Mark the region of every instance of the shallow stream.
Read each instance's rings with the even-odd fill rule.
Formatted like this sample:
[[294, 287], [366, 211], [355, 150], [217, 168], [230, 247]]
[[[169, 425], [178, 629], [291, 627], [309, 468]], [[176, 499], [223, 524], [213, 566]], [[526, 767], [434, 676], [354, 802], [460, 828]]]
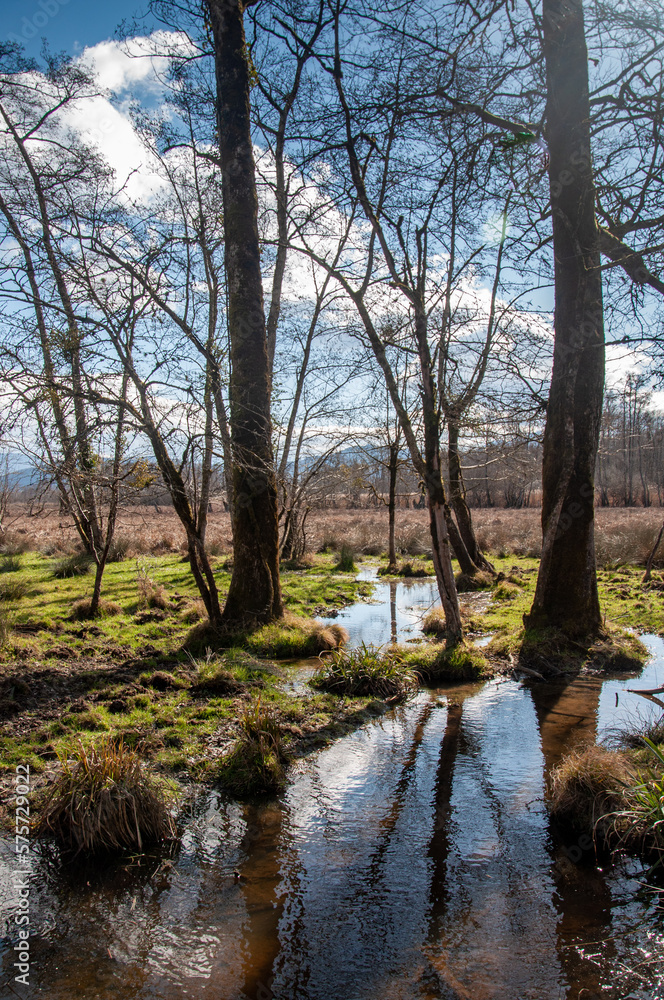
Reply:
[[[284, 795], [261, 805], [241, 805], [208, 793], [195, 801], [179, 847], [106, 867], [61, 866], [57, 852], [31, 857], [32, 974], [30, 990], [10, 990], [13, 939], [1, 942], [0, 998], [43, 996], [51, 1000], [271, 1000], [523, 1000], [664, 999], [664, 928], [656, 892], [643, 887], [643, 868], [633, 860], [598, 870], [587, 841], [562, 843], [552, 836], [544, 804], [545, 775], [565, 751], [651, 708], [626, 687], [652, 688], [664, 683], [664, 641], [650, 637], [653, 658], [638, 681], [580, 678], [566, 687], [542, 684], [534, 688], [503, 680], [428, 691], [300, 762]], [[396, 585], [397, 632], [416, 627], [432, 581]], [[16, 867], [11, 842], [0, 844], [1, 916], [12, 913], [10, 887]], [[384, 617], [381, 633], [368, 613], [365, 605], [367, 632], [339, 616], [354, 641], [386, 642], [392, 638]]]

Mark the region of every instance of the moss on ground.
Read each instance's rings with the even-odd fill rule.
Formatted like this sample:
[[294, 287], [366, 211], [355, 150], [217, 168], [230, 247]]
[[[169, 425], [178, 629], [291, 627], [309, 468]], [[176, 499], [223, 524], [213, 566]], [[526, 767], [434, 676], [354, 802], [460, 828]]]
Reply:
[[[36, 553], [24, 553], [21, 558], [3, 563], [3, 599], [0, 605], [0, 770], [8, 779], [0, 789], [0, 807], [7, 798], [10, 774], [17, 763], [28, 763], [39, 781], [54, 771], [58, 755], [68, 755], [77, 745], [91, 746], [102, 737], [122, 738], [129, 747], [141, 745], [141, 754], [152, 767], [189, 779], [206, 780], [239, 735], [239, 720], [258, 691], [283, 728], [285, 740], [298, 747], [330, 738], [347, 725], [356, 724], [372, 699], [365, 697], [344, 700], [322, 692], [293, 697], [281, 691], [279, 670], [265, 658], [309, 655], [337, 646], [346, 637], [338, 625], [326, 626], [312, 620], [313, 613], [339, 608], [369, 595], [373, 586], [335, 569], [332, 555], [317, 555], [307, 568], [282, 571], [282, 586], [287, 612], [285, 620], [242, 637], [244, 649], [231, 648], [218, 656], [206, 653], [207, 645], [201, 642], [197, 660], [184, 647], [195, 622], [205, 615], [186, 560], [176, 553], [109, 564], [104, 577], [103, 599], [113, 612], [87, 621], [84, 602], [90, 598], [93, 577], [87, 571], [63, 576], [57, 561]], [[225, 560], [212, 560], [222, 601], [232, 575]], [[158, 593], [158, 606], [149, 598]]]
[[[511, 556], [502, 558], [491, 554], [492, 561], [501, 575], [491, 590], [491, 603], [484, 613], [473, 613], [472, 630], [493, 633], [493, 639], [485, 649], [487, 656], [499, 664], [525, 667], [547, 676], [563, 673], [574, 673], [584, 668], [607, 672], [639, 672], [648, 656], [647, 648], [627, 628], [643, 633], [664, 634], [664, 602], [659, 591], [664, 589], [664, 575], [655, 572], [650, 584], [642, 585], [643, 570], [639, 567], [623, 567], [613, 570], [598, 570], [598, 580], [604, 623], [602, 634], [594, 641], [586, 645], [570, 641], [554, 629], [524, 629], [523, 617], [531, 608], [537, 577], [538, 562], [535, 558]], [[440, 617], [435, 611], [427, 617], [425, 624], [431, 634], [442, 635]]]
[[322, 652], [340, 647], [348, 638], [347, 632], [338, 624], [324, 624], [314, 619], [301, 617], [286, 611], [283, 619], [267, 624], [251, 632], [231, 635], [217, 632], [205, 621], [193, 629], [187, 638], [185, 648], [191, 652], [199, 652], [208, 648], [223, 648], [231, 643], [245, 648], [256, 656], [266, 656], [281, 659], [305, 658], [315, 656]]
[[[251, 656], [244, 650], [233, 649], [224, 654], [208, 656], [198, 661], [184, 658], [180, 661], [156, 660], [150, 668], [144, 660], [132, 660], [120, 666], [89, 667], [89, 663], [37, 669], [14, 701], [17, 709], [4, 718], [0, 740], [0, 814], [7, 805], [12, 791], [11, 779], [16, 763], [28, 763], [35, 778], [33, 785], [36, 790], [57, 771], [57, 758], [70, 756], [78, 746], [93, 747], [100, 738], [121, 738], [129, 748], [140, 746], [141, 757], [152, 769], [175, 776], [180, 780], [218, 781], [220, 760], [232, 751], [241, 734], [241, 720], [258, 695], [279, 725], [287, 752], [297, 755], [316, 745], [320, 745], [366, 719], [372, 697], [345, 698], [313, 691], [297, 697], [285, 693], [280, 686], [281, 674], [275, 664]], [[4, 686], [11, 685], [13, 675], [5, 676]]]
[[[619, 626], [633, 629], [640, 633], [664, 634], [664, 572], [654, 571], [650, 583], [642, 584], [643, 568], [636, 566], [621, 566], [615, 569], [598, 569], [598, 582], [601, 610], [608, 627]], [[502, 558], [490, 553], [491, 561], [504, 578], [496, 582], [492, 590], [492, 604], [482, 618], [482, 627], [489, 632], [518, 630], [523, 626], [523, 615], [529, 611], [534, 595], [538, 566], [538, 559], [510, 555]]]
[[[36, 553], [26, 553], [21, 558], [20, 569], [2, 573], [8, 596], [0, 605], [0, 624], [5, 626], [5, 642], [0, 647], [0, 661], [75, 660], [82, 658], [122, 659], [131, 656], [175, 655], [185, 642], [193, 624], [205, 615], [187, 560], [173, 554], [109, 564], [105, 571], [103, 587], [104, 609], [113, 611], [92, 621], [81, 618], [81, 610], [92, 591], [92, 574], [58, 578], [54, 576], [55, 560]], [[369, 595], [373, 589], [371, 584], [335, 570], [332, 555], [316, 555], [309, 570], [283, 570], [281, 579], [285, 605], [292, 614], [302, 617], [312, 617], [327, 610], [338, 609]], [[165, 598], [164, 607], [146, 607], [145, 588], [139, 589], [140, 577], [149, 579]], [[215, 575], [222, 600], [227, 592], [231, 575], [222, 559], [213, 559]], [[293, 643], [282, 655], [293, 655]]]
[[556, 629], [525, 628], [521, 625], [512, 630], [499, 632], [485, 648], [488, 656], [508, 662], [512, 667], [536, 671], [546, 678], [559, 675], [574, 674], [583, 669], [606, 673], [635, 673], [641, 670], [649, 655], [647, 648], [636, 636], [619, 628], [606, 626], [599, 637], [586, 643], [571, 640]]
[[399, 652], [402, 662], [418, 674], [424, 684], [433, 685], [443, 682], [459, 682], [479, 679], [490, 676], [493, 672], [484, 654], [469, 643], [463, 643], [450, 649], [440, 642], [400, 648]]

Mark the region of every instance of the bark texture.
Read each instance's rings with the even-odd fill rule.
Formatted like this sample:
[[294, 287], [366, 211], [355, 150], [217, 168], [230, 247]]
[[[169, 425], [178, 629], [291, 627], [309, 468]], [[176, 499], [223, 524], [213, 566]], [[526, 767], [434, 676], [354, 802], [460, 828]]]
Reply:
[[388, 508], [389, 532], [388, 553], [389, 557], [388, 562], [388, 572], [396, 572], [397, 566], [395, 532], [396, 492], [398, 467], [399, 447], [397, 442], [390, 445], [389, 460], [389, 485]]
[[547, 128], [555, 268], [554, 360], [543, 448], [543, 549], [534, 601], [527, 624], [557, 626], [570, 635], [591, 635], [601, 627], [594, 549], [594, 476], [603, 400], [604, 374], [604, 335], [599, 243], [595, 215], [595, 190], [591, 163], [587, 56], [581, 0], [543, 0], [544, 51], [547, 77]]
[[270, 621], [283, 615], [279, 576], [277, 498], [271, 438], [270, 377], [261, 274], [257, 214], [258, 206], [250, 125], [250, 75], [243, 23], [243, 7], [238, 0], [205, 0], [214, 39], [220, 160], [221, 164], [231, 366], [230, 389], [230, 420], [233, 456], [233, 511], [234, 569], [222, 620], [229, 625], [251, 625]]
[[[458, 444], [460, 427], [458, 423], [448, 417], [448, 462], [450, 501], [455, 515], [459, 533], [474, 571], [476, 567], [494, 573], [495, 569], [482, 553], [477, 541], [472, 522], [471, 512], [467, 504]], [[467, 571], [462, 566], [463, 573]], [[452, 537], [452, 544], [456, 548]]]

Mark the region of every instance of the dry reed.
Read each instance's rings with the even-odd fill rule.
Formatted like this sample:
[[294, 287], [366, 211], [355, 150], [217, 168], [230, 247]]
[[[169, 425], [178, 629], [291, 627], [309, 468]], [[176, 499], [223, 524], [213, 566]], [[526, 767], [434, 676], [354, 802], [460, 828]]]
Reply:
[[80, 743], [72, 760], [61, 759], [61, 770], [42, 806], [36, 829], [38, 835], [54, 835], [66, 848], [90, 854], [128, 849], [141, 850], [147, 845], [174, 836], [175, 829], [163, 789], [145, 771], [137, 752], [128, 748], [123, 742], [107, 739], [87, 749]]

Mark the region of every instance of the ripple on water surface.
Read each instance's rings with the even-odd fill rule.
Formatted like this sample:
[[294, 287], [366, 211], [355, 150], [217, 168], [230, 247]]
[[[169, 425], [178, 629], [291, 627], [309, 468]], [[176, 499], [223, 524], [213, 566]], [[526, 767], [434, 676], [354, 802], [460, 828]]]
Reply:
[[[649, 639], [655, 658], [638, 681], [579, 680], [565, 688], [539, 685], [531, 690], [509, 680], [426, 692], [302, 762], [282, 797], [261, 805], [237, 805], [210, 794], [197, 800], [178, 849], [101, 868], [60, 865], [57, 854], [32, 859], [33, 993], [56, 1000], [200, 998], [204, 1000], [451, 1000], [513, 1000], [663, 998], [663, 936], [652, 893], [637, 893], [641, 869], [634, 861], [602, 872], [592, 865], [588, 850], [551, 840], [544, 802], [545, 775], [566, 746], [585, 741], [618, 722], [640, 702], [626, 687], [655, 687], [664, 676], [662, 640]], [[3, 842], [2, 887], [8, 889], [14, 865], [9, 843]], [[2, 984], [11, 975], [12, 941], [4, 940]], [[2, 893], [2, 916], [10, 915], [10, 895]]]

